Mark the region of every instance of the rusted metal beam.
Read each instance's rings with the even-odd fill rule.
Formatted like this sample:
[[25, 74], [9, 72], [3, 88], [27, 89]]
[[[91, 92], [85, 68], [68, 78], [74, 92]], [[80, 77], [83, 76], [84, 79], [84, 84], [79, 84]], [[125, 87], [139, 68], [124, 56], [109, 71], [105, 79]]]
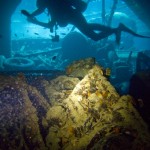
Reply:
[[149, 0], [123, 0], [132, 11], [138, 16], [140, 20], [144, 22], [149, 28], [150, 30], [150, 14], [149, 16], [150, 12], [150, 9]]

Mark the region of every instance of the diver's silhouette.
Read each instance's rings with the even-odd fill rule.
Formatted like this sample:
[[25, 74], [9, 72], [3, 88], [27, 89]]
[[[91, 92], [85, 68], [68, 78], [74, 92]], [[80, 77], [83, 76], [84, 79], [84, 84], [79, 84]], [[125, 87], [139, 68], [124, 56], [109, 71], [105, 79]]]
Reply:
[[[66, 25], [71, 24], [73, 25], [80, 30], [83, 34], [92, 39], [96, 41], [100, 40], [114, 34], [116, 35], [116, 41], [119, 45], [120, 41], [121, 31], [127, 32], [135, 36], [148, 38], [145, 36], [144, 36], [137, 34], [124, 25], [122, 24], [120, 24], [117, 28], [113, 28], [99, 24], [95, 23], [88, 23], [82, 13], [86, 9], [87, 5], [87, 4], [80, 0], [37, 0], [37, 2], [36, 4], [38, 9], [36, 10], [31, 14], [24, 10], [22, 10], [22, 13], [27, 16], [28, 16], [28, 21], [33, 22], [31, 23], [37, 24], [44, 27], [49, 28], [50, 28], [50, 31], [53, 32], [54, 25], [55, 27], [58, 25], [61, 27], [68, 26]], [[49, 13], [51, 17], [51, 21], [47, 23], [41, 22], [39, 21], [34, 17], [44, 12], [45, 8], [47, 8]], [[94, 31], [96, 31], [101, 31], [98, 33]]]

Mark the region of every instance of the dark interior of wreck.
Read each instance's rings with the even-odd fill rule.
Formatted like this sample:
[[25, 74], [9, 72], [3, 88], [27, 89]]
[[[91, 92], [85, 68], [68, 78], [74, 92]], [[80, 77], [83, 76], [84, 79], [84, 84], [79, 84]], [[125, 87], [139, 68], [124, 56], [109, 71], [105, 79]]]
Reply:
[[[11, 18], [16, 9], [22, 1], [20, 0], [0, 0], [0, 65], [2, 65], [0, 72], [1, 80], [5, 81], [6, 76], [6, 81], [10, 78], [16, 77], [18, 84], [21, 80], [25, 81], [33, 86], [37, 87], [43, 96], [47, 97], [44, 90], [40, 87], [42, 79], [51, 80], [59, 76], [64, 75], [71, 72], [66, 69], [71, 63], [77, 59], [86, 56], [82, 53], [78, 54], [75, 52], [80, 51], [83, 49], [90, 49], [87, 55], [87, 58], [92, 57], [106, 69], [104, 75], [109, 67], [113, 75], [105, 74], [108, 80], [115, 88], [119, 95], [131, 95], [133, 99], [134, 106], [148, 126], [148, 129], [150, 129], [150, 66], [150, 49], [145, 49], [139, 52], [138, 52], [136, 56], [132, 53], [132, 49], [128, 51], [126, 58], [122, 58], [123, 61], [114, 63], [108, 61], [103, 59], [106, 55], [106, 51], [109, 46], [102, 45], [102, 51], [97, 51], [99, 52], [93, 54], [93, 48], [98, 47], [91, 42], [87, 42], [80, 34], [74, 33], [67, 35], [61, 43], [50, 43], [50, 39], [31, 39], [11, 40]], [[149, 0], [122, 0], [146, 26], [150, 29], [150, 7]], [[25, 140], [24, 140], [27, 146], [18, 147], [21, 149], [33, 149], [35, 143], [30, 143], [30, 140], [25, 136], [28, 129], [24, 129], [23, 125], [19, 125], [22, 130], [22, 134]], [[64, 60], [70, 58], [70, 61], [65, 63], [60, 67], [55, 67], [55, 61], [57, 61], [58, 55], [60, 48], [64, 52], [61, 59]], [[92, 142], [97, 142], [105, 133], [102, 132], [101, 134], [95, 134], [92, 139], [89, 143], [86, 149], [92, 149]], [[24, 55], [21, 53], [20, 49], [28, 51], [30, 48], [22, 46], [26, 43], [28, 45], [32, 45], [33, 50], [39, 49], [43, 49], [48, 48], [44, 51], [34, 52], [30, 51]], [[74, 130], [73, 132], [73, 128], [69, 128], [68, 132], [70, 132], [70, 134], [74, 133], [78, 140], [82, 135], [78, 135], [79, 129], [81, 132], [82, 128]], [[59, 140], [59, 146], [65, 148], [64, 144], [69, 145], [67, 140], [61, 137]], [[46, 132], [48, 132], [48, 127], [45, 131], [39, 124], [40, 132], [43, 132], [42, 136], [46, 141]], [[38, 111], [38, 115], [43, 115], [47, 112], [38, 104], [39, 106]], [[5, 146], [4, 147], [0, 141], [0, 149], [4, 149], [6, 148], [10, 149], [11, 145], [6, 146], [9, 141], [2, 141], [5, 142]], [[45, 55], [50, 56], [52, 65], [42, 59]], [[115, 141], [111, 140], [113, 141], [106, 143], [103, 149], [108, 150], [112, 148], [108, 147]], [[89, 113], [96, 116], [94, 121], [97, 122], [98, 118], [99, 118], [97, 114], [90, 109], [89, 108]], [[125, 129], [119, 128], [111, 129], [118, 133], [122, 132], [123, 133], [129, 131], [121, 131]], [[36, 104], [34, 104], [34, 94], [29, 92], [28, 96], [32, 99], [33, 104], [36, 109]], [[27, 62], [31, 64], [26, 66], [13, 65], [13, 62], [22, 64]], [[5, 89], [7, 90], [11, 87], [6, 82], [6, 86], [7, 87], [0, 87], [1, 91]], [[0, 108], [3, 103], [3, 94], [1, 94], [0, 99]], [[1, 131], [3, 126], [1, 124], [0, 133], [0, 137], [1, 141], [4, 137], [4, 135], [1, 135]], [[73, 47], [72, 55], [68, 54], [68, 49], [71, 49]], [[69, 109], [62, 106], [64, 110], [69, 112]], [[114, 8], [115, 10], [115, 3], [117, 3], [117, 0], [113, 0], [114, 4]], [[15, 54], [12, 49], [18, 48]], [[31, 61], [34, 57], [34, 66]], [[52, 51], [49, 51], [49, 46], [51, 46]], [[106, 0], [102, 0], [104, 6]], [[44, 121], [40, 117], [39, 122]], [[112, 10], [111, 15], [116, 11]], [[12, 94], [12, 98], [15, 97], [13, 92]], [[77, 40], [75, 39], [80, 39], [76, 42], [71, 42]], [[10, 128], [10, 132], [14, 134], [12, 130]], [[68, 43], [71, 43], [71, 46], [68, 46]], [[82, 47], [78, 47], [77, 45], [82, 45]], [[101, 47], [101, 43], [97, 46]], [[44, 65], [40, 65], [42, 61]], [[10, 85], [14, 83], [14, 79]], [[48, 104], [50, 108], [52, 104]], [[127, 135], [129, 133], [125, 133], [125, 137]], [[12, 149], [16, 149], [12, 145]], [[2, 85], [1, 86], [5, 86], [4, 82]], [[92, 127], [89, 127], [91, 131]], [[40, 145], [38, 149], [41, 149]], [[55, 48], [56, 44], [58, 46]], [[5, 57], [5, 62], [3, 61]], [[19, 60], [16, 58], [20, 58]], [[128, 149], [132, 149], [131, 147]]]

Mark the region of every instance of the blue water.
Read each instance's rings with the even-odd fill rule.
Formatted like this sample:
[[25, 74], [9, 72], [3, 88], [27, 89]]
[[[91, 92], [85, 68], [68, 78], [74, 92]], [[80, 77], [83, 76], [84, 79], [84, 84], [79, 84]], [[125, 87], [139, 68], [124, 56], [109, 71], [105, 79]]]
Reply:
[[[20, 13], [22, 9], [28, 10], [29, 12], [33, 12], [36, 8], [36, 0], [22, 0], [22, 1], [12, 16], [11, 21], [11, 34], [12, 48], [11, 46], [12, 53], [12, 57], [22, 57], [31, 60], [35, 64], [25, 68], [21, 68], [21, 70], [65, 70], [66, 66], [72, 62], [72, 61], [89, 57], [95, 57], [97, 62], [104, 67], [108, 67], [112, 69], [113, 62], [120, 60], [125, 61], [127, 60], [130, 52], [132, 51], [132, 59], [131, 63], [133, 68], [132, 69], [133, 74], [136, 71], [135, 64], [136, 57], [139, 51], [142, 51], [150, 49], [150, 40], [134, 37], [127, 33], [122, 33], [122, 37], [121, 39], [120, 46], [116, 47], [115, 39], [114, 35], [108, 37], [107, 40], [101, 40], [97, 42], [94, 41], [82, 34], [76, 27], [72, 33], [71, 30], [73, 26], [69, 25], [65, 27], [58, 27], [57, 31], [56, 31], [60, 38], [59, 42], [53, 42], [51, 37], [55, 36], [55, 33], [50, 33], [49, 29], [46, 29], [37, 25], [35, 25], [27, 21], [25, 16]], [[116, 28], [120, 22], [124, 23], [127, 26], [133, 30], [141, 34], [148, 35], [150, 32], [146, 25], [141, 21], [138, 18], [126, 5], [123, 1], [119, 1], [115, 11], [114, 17], [111, 26]], [[88, 22], [95, 23], [99, 23], [107, 25], [108, 14], [110, 14], [113, 3], [114, 1], [106, 0], [105, 7], [105, 22], [102, 23], [102, 1], [98, 0], [93, 0], [89, 2], [89, 3], [84, 15]], [[41, 21], [46, 22], [51, 18], [47, 14], [47, 10], [44, 11], [46, 12], [36, 17]], [[20, 70], [20, 68], [14, 67], [16, 68], [10, 67], [5, 65], [1, 71], [14, 70]], [[26, 60], [22, 60], [19, 65], [26, 63]]]

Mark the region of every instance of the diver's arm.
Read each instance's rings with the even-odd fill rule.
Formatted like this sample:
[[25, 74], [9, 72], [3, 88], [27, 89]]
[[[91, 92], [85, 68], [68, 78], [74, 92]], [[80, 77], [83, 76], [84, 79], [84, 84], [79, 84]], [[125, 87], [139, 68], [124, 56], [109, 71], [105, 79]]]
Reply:
[[37, 9], [33, 12], [31, 14], [32, 17], [36, 16], [44, 12], [45, 8], [39, 8]]
[[41, 22], [31, 15], [28, 11], [24, 10], [21, 10], [21, 13], [26, 16], [28, 21], [34, 24], [36, 24], [46, 28], [49, 28], [51, 33], [52, 31], [53, 33], [53, 28], [55, 24], [56, 26], [56, 21], [54, 17], [53, 17], [50, 19], [52, 20], [47, 23]]
[[32, 23], [43, 27], [48, 28], [52, 31], [54, 30], [52, 30], [55, 24], [55, 22], [51, 21], [47, 23], [42, 22], [38, 20], [34, 17], [35, 18], [30, 17], [29, 16], [27, 20]]
[[37, 0], [36, 3], [37, 9], [30, 15], [33, 17], [34, 17], [42, 13], [43, 13], [46, 8], [47, 4], [46, 6], [45, 0]]

